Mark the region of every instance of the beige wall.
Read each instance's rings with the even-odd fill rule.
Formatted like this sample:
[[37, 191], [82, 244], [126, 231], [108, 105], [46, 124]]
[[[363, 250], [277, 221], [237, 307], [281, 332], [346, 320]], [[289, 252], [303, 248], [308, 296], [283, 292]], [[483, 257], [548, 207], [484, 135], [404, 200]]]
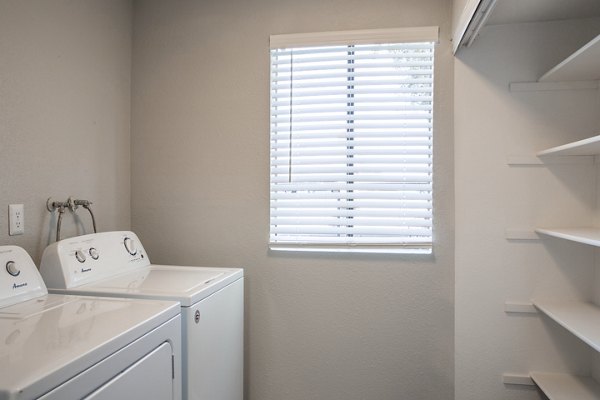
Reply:
[[[159, 263], [246, 267], [246, 397], [252, 400], [365, 399], [382, 400], [453, 399], [453, 286], [454, 278], [453, 205], [452, 59], [449, 43], [452, 3], [444, 0], [347, 0], [149, 1], [134, 1], [133, 89], [132, 94], [132, 227], [139, 234], [152, 260]], [[441, 42], [436, 53], [435, 160], [435, 252], [434, 256], [337, 255], [270, 252], [267, 245], [269, 213], [269, 34], [430, 25], [441, 26]]]
[[[0, 169], [1, 173], [0, 208], [0, 243], [21, 245], [38, 261], [47, 242], [54, 239], [54, 223], [45, 207], [47, 197], [64, 200], [70, 195], [93, 200], [100, 230], [128, 228], [130, 223], [130, 85], [131, 59], [131, 2], [118, 0], [53, 0], [0, 0]], [[7, 207], [8, 203], [25, 203], [25, 235], [8, 237]], [[72, 216], [65, 216], [64, 235], [74, 235], [78, 229]], [[89, 232], [91, 225], [86, 214], [81, 213], [81, 220]]]

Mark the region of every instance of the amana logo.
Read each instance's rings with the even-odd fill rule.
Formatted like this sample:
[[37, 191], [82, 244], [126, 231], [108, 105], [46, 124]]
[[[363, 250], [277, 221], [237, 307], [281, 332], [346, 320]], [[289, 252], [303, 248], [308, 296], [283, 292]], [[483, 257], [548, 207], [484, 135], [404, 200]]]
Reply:
[[87, 269], [82, 268], [81, 271], [83, 273], [91, 271], [91, 268], [87, 268]]
[[27, 282], [23, 282], [25, 283], [19, 283], [21, 284], [14, 283], [13, 285], [13, 289], [15, 289], [27, 286], [28, 285]]

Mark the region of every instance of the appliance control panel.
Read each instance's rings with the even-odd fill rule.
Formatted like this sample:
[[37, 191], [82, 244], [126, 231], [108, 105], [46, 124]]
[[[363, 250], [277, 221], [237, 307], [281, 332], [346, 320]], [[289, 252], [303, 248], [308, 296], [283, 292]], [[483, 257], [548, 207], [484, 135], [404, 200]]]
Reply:
[[28, 253], [20, 247], [14, 246], [0, 246], [0, 307], [3, 307], [34, 298], [47, 294], [46, 287], [38, 270]]
[[148, 266], [150, 262], [139, 239], [135, 233], [128, 231], [119, 231], [115, 232], [104, 232], [80, 236], [62, 240], [47, 247], [42, 257], [40, 271], [46, 283], [49, 288], [62, 289], [72, 288], [84, 284], [96, 282], [103, 279], [138, 268]]

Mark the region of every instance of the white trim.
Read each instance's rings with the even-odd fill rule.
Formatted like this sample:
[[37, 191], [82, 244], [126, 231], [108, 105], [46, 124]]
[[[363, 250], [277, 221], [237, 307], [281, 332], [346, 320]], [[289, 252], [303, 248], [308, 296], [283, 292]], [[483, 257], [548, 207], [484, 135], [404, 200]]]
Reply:
[[[478, 7], [477, 13], [472, 20], [468, 27], [467, 31], [461, 40], [467, 42], [463, 45], [466, 47], [470, 47], [474, 41], [478, 36], [480, 31], [484, 27], [492, 12], [496, 4], [496, 0], [485, 0], [480, 2], [480, 7]], [[473, 27], [471, 28], [470, 24], [473, 24]], [[483, 9], [479, 9], [483, 7]]]
[[388, 245], [344, 245], [312, 244], [276, 243], [270, 242], [269, 249], [273, 251], [311, 252], [349, 253], [369, 253], [392, 254], [427, 255], [432, 254], [432, 244], [429, 243], [421, 245], [392, 246]]
[[529, 165], [540, 166], [555, 164], [589, 165], [594, 163], [594, 157], [590, 155], [572, 156], [547, 156], [542, 159], [539, 155], [507, 155], [507, 164], [510, 166]]
[[521, 92], [544, 91], [571, 90], [582, 90], [593, 89], [595, 90], [599, 88], [599, 81], [570, 81], [566, 82], [513, 82], [509, 84], [509, 92]]
[[469, 0], [465, 5], [462, 11], [454, 31], [453, 38], [453, 52], [455, 55], [460, 46], [464, 36], [471, 21], [478, 7], [481, 0]]
[[[432, 239], [431, 172], [432, 109], [429, 104], [424, 110], [420, 102], [432, 102], [434, 43], [428, 42], [370, 44], [349, 50], [347, 38], [342, 35], [344, 46], [314, 46], [297, 50], [293, 47], [271, 50], [271, 176], [270, 249], [274, 251], [300, 251], [431, 254]], [[393, 68], [394, 73], [387, 73], [376, 81], [358, 79], [349, 85], [347, 76], [376, 76], [378, 69], [405, 65], [410, 69]], [[415, 78], [423, 87], [393, 85], [405, 81], [407, 76]], [[356, 94], [357, 99], [341, 96], [333, 102], [321, 98], [330, 93], [343, 95]], [[360, 109], [381, 110], [380, 114], [363, 114]], [[355, 110], [356, 99], [358, 113], [348, 120], [348, 110]], [[348, 137], [358, 140], [356, 148], [347, 144]], [[345, 160], [350, 156], [358, 156], [358, 165]], [[362, 128], [380, 128], [365, 135]], [[324, 76], [320, 82], [309, 82], [316, 76]], [[331, 105], [346, 112], [332, 113]], [[296, 109], [295, 104], [310, 106], [305, 109]], [[379, 138], [390, 145], [382, 148]], [[374, 98], [362, 94], [378, 94]]]
[[528, 375], [521, 374], [505, 373], [502, 380], [504, 384], [509, 385], [519, 385], [536, 386], [532, 378]]
[[516, 302], [506, 301], [504, 309], [506, 313], [526, 313], [537, 314], [538, 312], [537, 308], [530, 302], [526, 303], [520, 302]]
[[520, 229], [507, 228], [505, 231], [505, 239], [510, 240], [541, 240], [534, 230]]
[[272, 49], [336, 45], [365, 44], [369, 44], [419, 42], [438, 42], [439, 38], [439, 27], [435, 26], [417, 27], [361, 30], [307, 33], [270, 35], [270, 48]]

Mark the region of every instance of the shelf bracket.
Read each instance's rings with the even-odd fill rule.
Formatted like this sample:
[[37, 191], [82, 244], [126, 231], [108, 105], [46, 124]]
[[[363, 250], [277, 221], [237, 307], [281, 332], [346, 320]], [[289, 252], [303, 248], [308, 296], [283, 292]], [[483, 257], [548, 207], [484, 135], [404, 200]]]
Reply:
[[506, 240], [540, 240], [540, 238], [534, 230], [524, 229], [514, 229], [510, 228], [505, 230], [505, 236]]
[[506, 301], [504, 307], [504, 311], [507, 313], [518, 313], [533, 314], [537, 314], [538, 312], [535, 306], [530, 302], [524, 303], [526, 302], [518, 302]]
[[518, 385], [535, 386], [533, 379], [527, 374], [521, 374], [505, 373], [502, 380], [504, 384], [513, 385]]

